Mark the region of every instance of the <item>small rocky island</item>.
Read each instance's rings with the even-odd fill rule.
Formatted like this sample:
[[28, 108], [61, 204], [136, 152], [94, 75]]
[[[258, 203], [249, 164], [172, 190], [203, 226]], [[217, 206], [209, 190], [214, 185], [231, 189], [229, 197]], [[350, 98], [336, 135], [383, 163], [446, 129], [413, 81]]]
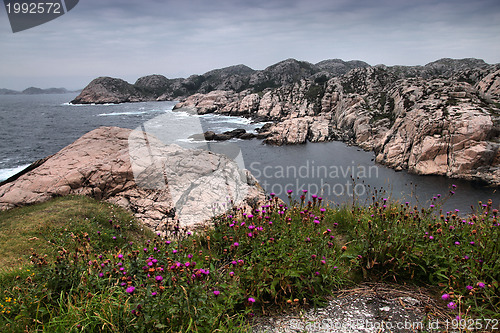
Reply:
[[257, 71], [243, 65], [229, 67], [186, 78], [168, 79], [160, 74], [141, 77], [133, 85], [120, 79], [101, 77], [92, 81], [71, 103], [117, 103], [162, 100], [181, 100], [174, 108], [188, 107], [196, 109], [199, 114], [214, 113], [254, 118], [273, 122], [259, 135], [266, 143], [278, 145], [338, 140], [354, 144], [368, 151], [374, 151], [377, 161], [397, 170], [405, 170], [418, 174], [431, 174], [481, 181], [496, 186], [500, 184], [500, 64], [490, 65], [479, 59], [441, 59], [423, 66], [371, 66], [361, 61], [326, 60], [315, 64], [289, 59]]

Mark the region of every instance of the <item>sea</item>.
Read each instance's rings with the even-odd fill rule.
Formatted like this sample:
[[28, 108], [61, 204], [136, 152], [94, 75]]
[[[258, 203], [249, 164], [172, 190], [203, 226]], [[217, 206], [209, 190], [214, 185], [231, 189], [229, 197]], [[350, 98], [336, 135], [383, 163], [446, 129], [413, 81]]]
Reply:
[[69, 103], [77, 94], [70, 93], [47, 95], [0, 95], [0, 182], [22, 170], [35, 161], [55, 153], [91, 130], [104, 126], [116, 126], [126, 128], [144, 130], [151, 133], [167, 144], [176, 144], [188, 148], [205, 149], [225, 154], [236, 161], [240, 167], [248, 169], [268, 193], [273, 193], [286, 201], [289, 195], [296, 201], [304, 192], [308, 199], [313, 195], [320, 196], [331, 205], [353, 204], [370, 204], [374, 197], [378, 199], [388, 198], [424, 208], [433, 205], [435, 210], [441, 209], [445, 211], [458, 210], [467, 214], [476, 210], [480, 202], [485, 203], [492, 198], [495, 207], [499, 208], [500, 196], [498, 187], [489, 187], [480, 183], [437, 176], [420, 176], [401, 171], [397, 172], [374, 161], [374, 154], [341, 142], [309, 143], [301, 145], [273, 146], [263, 144], [261, 140], [255, 139], [247, 140], [233, 139], [228, 142], [208, 142], [195, 137], [208, 129], [217, 133], [242, 128], [249, 132], [254, 132], [266, 123], [255, 123], [251, 119], [211, 114], [199, 115], [186, 110], [173, 110], [174, 101], [94, 105], [73, 105]]

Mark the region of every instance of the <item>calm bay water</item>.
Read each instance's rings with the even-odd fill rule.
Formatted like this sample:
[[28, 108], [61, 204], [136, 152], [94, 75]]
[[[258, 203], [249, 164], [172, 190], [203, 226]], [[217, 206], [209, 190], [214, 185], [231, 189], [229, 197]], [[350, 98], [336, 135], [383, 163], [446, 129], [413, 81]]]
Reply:
[[[233, 158], [239, 153], [240, 163], [252, 172], [266, 190], [285, 198], [287, 190], [293, 190], [295, 195], [305, 189], [311, 194], [317, 194], [336, 203], [351, 202], [355, 197], [365, 203], [375, 190], [383, 197], [391, 197], [428, 207], [432, 198], [437, 196], [446, 197], [452, 186], [456, 185], [455, 194], [449, 198], [443, 206], [446, 210], [457, 209], [470, 212], [470, 205], [481, 201], [485, 202], [491, 198], [499, 207], [500, 195], [495, 188], [485, 187], [475, 183], [435, 176], [418, 176], [400, 172], [375, 164], [373, 154], [339, 142], [318, 143], [301, 145], [276, 147], [263, 145], [260, 140], [235, 140], [230, 142]], [[165, 135], [175, 143], [188, 146], [194, 144], [188, 137], [187, 127], [193, 129], [192, 123], [201, 125], [199, 130], [221, 132], [242, 127], [249, 131], [261, 126], [246, 119], [213, 115], [200, 116], [171, 110], [175, 102], [150, 102], [113, 105], [68, 105], [68, 101], [74, 98], [74, 94], [57, 95], [24, 95], [0, 96], [0, 181], [36, 160], [55, 153], [84, 134], [101, 126], [116, 126], [133, 129], [142, 127], [154, 130], [156, 134]], [[203, 143], [217, 151], [217, 143]]]

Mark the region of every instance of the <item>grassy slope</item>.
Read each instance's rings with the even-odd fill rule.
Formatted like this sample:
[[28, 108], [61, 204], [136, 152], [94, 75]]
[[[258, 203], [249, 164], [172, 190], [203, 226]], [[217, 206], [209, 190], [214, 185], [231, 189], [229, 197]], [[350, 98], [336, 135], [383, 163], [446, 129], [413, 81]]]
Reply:
[[[96, 201], [87, 197], [79, 196], [69, 196], [60, 198], [40, 204], [14, 209], [0, 213], [0, 268], [4, 271], [12, 271], [30, 263], [29, 258], [34, 248], [38, 254], [54, 255], [57, 250], [70, 244], [72, 234], [84, 233], [95, 234], [98, 230], [110, 237], [104, 239], [112, 240], [113, 234], [119, 237], [118, 241], [123, 242], [120, 234], [131, 241], [141, 240], [145, 235], [151, 236], [151, 232], [142, 230], [135, 222], [133, 217], [123, 209], [107, 203]], [[115, 228], [117, 221], [131, 221], [126, 225], [121, 225], [119, 231]], [[106, 246], [105, 244], [97, 243], [98, 246]]]

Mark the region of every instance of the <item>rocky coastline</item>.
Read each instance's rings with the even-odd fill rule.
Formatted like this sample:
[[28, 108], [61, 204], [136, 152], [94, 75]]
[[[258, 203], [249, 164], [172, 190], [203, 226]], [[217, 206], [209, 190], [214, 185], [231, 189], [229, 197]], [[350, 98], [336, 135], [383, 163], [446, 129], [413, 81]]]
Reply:
[[35, 163], [24, 171], [0, 184], [0, 211], [22, 206], [46, 201], [58, 196], [73, 195], [84, 195], [116, 204], [129, 210], [146, 226], [156, 232], [164, 232], [177, 220], [182, 227], [193, 228], [204, 223], [215, 214], [225, 212], [232, 204], [250, 208], [266, 199], [264, 192], [253, 176], [246, 170], [240, 170], [236, 162], [224, 156], [210, 151], [185, 149], [175, 145], [166, 145], [152, 136], [142, 132], [115, 127], [101, 127], [86, 134], [57, 153]]
[[258, 72], [242, 65], [230, 67], [183, 79], [170, 79], [157, 75], [140, 78], [133, 86], [119, 79], [99, 78], [91, 82], [72, 103], [116, 103], [149, 100], [182, 100], [174, 107], [195, 109], [199, 114], [215, 113], [253, 118], [273, 122], [257, 136], [266, 143], [277, 145], [338, 140], [354, 144], [368, 151], [374, 151], [377, 162], [395, 169], [423, 175], [430, 174], [481, 181], [494, 186], [500, 186], [500, 65], [490, 65], [479, 59], [442, 59], [423, 66], [372, 66], [360, 61], [345, 62], [339, 59], [329, 60], [314, 64], [288, 59]]

